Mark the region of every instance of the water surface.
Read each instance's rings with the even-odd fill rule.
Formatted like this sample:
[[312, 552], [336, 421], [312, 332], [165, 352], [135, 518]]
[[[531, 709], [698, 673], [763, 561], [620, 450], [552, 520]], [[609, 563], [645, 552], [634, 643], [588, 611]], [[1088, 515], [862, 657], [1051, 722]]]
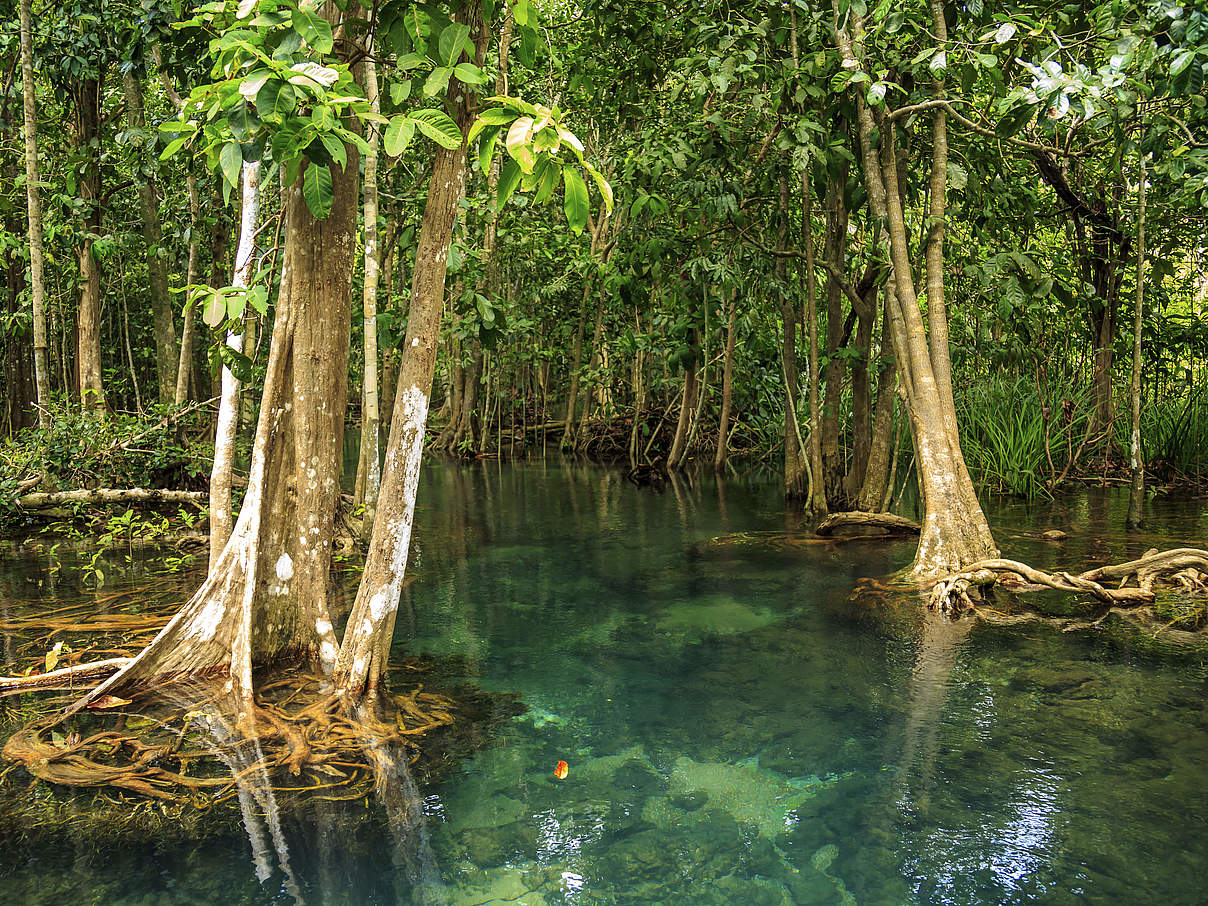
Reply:
[[[446, 901], [459, 904], [1201, 903], [1202, 869], [1208, 850], [1208, 674], [1197, 656], [1167, 654], [1095, 633], [1063, 633], [1043, 624], [1002, 627], [924, 617], [909, 600], [851, 594], [863, 577], [881, 577], [910, 559], [911, 543], [800, 544], [763, 533], [800, 527], [771, 484], [674, 483], [660, 492], [632, 487], [617, 473], [588, 466], [479, 464], [429, 466], [423, 478], [417, 534], [419, 576], [402, 601], [395, 652], [447, 656], [446, 677], [518, 694], [529, 709], [438, 786], [424, 790], [431, 849]], [[262, 887], [253, 876], [246, 840], [234, 833], [195, 844], [175, 841], [95, 856], [85, 839], [47, 851], [0, 856], [0, 901], [19, 903], [292, 903], [279, 877]], [[995, 504], [991, 516], [1005, 553], [1049, 565], [1128, 556], [1152, 546], [1203, 541], [1208, 519], [1196, 501], [1154, 501], [1147, 536], [1123, 533], [1123, 497], [1095, 490], [1050, 505]], [[306, 818], [288, 824], [292, 863], [308, 903], [414, 902], [377, 810], [360, 807], [323, 828]], [[34, 591], [46, 562], [25, 554], [0, 560], [0, 593], [9, 603], [83, 595], [73, 561], [62, 567], [55, 592]], [[156, 567], [141, 556], [111, 565], [110, 589]], [[1030, 537], [1047, 528], [1065, 528], [1073, 538], [1060, 547]], [[565, 780], [552, 776], [560, 759], [570, 766]]]

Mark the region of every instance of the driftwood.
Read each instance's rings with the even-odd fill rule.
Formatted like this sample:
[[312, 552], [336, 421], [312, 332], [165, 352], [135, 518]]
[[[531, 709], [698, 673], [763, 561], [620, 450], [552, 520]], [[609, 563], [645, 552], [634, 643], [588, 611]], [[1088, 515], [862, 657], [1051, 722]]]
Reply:
[[[970, 592], [997, 584], [1018, 591], [1033, 591], [1045, 588], [1089, 595], [1106, 604], [1130, 606], [1150, 604], [1155, 600], [1154, 587], [1158, 582], [1192, 591], [1208, 593], [1208, 550], [1181, 548], [1163, 552], [1151, 551], [1138, 559], [1119, 564], [1099, 567], [1076, 574], [1065, 572], [1048, 573], [1017, 561], [1006, 559], [991, 559], [980, 561], [935, 583], [929, 598], [929, 607], [953, 612], [976, 607]], [[1118, 583], [1110, 588], [1106, 583]]]
[[206, 492], [162, 489], [143, 489], [139, 488], [121, 489], [100, 488], [96, 489], [81, 489], [58, 492], [34, 492], [18, 497], [15, 504], [22, 509], [45, 509], [77, 503], [96, 506], [114, 504], [125, 505], [166, 503], [204, 505], [208, 496]]
[[915, 535], [920, 534], [920, 526], [911, 520], [888, 513], [844, 512], [829, 515], [819, 524], [815, 531], [820, 536], [831, 536], [836, 529], [852, 526], [874, 528], [890, 534]]

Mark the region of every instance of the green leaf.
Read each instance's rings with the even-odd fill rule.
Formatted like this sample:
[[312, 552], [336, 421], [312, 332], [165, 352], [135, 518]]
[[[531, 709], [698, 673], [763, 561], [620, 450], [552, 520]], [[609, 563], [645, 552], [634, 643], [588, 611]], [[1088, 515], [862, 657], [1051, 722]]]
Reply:
[[323, 145], [332, 159], [338, 163], [342, 169], [346, 166], [347, 160], [347, 153], [345, 145], [338, 137], [331, 133], [322, 133], [319, 137]]
[[233, 135], [238, 142], [243, 143], [247, 142], [260, 127], [260, 118], [245, 102], [241, 101], [227, 112], [227, 121]]
[[454, 68], [454, 74], [458, 80], [466, 84], [477, 85], [483, 84], [486, 80], [486, 76], [479, 67], [471, 63], [459, 63]]
[[311, 163], [306, 167], [302, 177], [302, 194], [307, 206], [311, 213], [316, 219], [323, 220], [330, 214], [334, 198], [333, 180], [329, 168]]
[[587, 164], [585, 168], [592, 177], [605, 203], [607, 210], [611, 213], [614, 203], [614, 197], [612, 187], [602, 174], [594, 167]]
[[238, 188], [240, 172], [242, 164], [242, 154], [237, 142], [231, 141], [224, 146], [220, 154], [220, 165], [223, 175], [227, 182], [233, 189]]
[[169, 158], [179, 151], [191, 138], [191, 135], [181, 135], [169, 142], [158, 158], [163, 161]]
[[291, 22], [293, 28], [312, 49], [321, 54], [330, 53], [333, 47], [333, 41], [331, 24], [324, 18], [308, 10], [296, 9], [292, 11]]
[[523, 27], [529, 26], [530, 14], [529, 0], [515, 0], [513, 8], [513, 15], [516, 25]]
[[297, 100], [297, 93], [293, 86], [281, 80], [273, 79], [265, 83], [257, 94], [255, 100], [255, 105], [260, 117], [278, 116], [283, 117], [287, 116], [294, 110]]
[[396, 106], [400, 105], [409, 97], [412, 87], [412, 81], [409, 79], [392, 83], [390, 87], [390, 98], [392, 103]]
[[484, 111], [478, 115], [479, 120], [488, 125], [499, 125], [510, 124], [518, 115], [515, 111], [504, 108], [493, 108]]
[[383, 140], [383, 147], [389, 157], [396, 157], [404, 151], [409, 143], [415, 131], [415, 123], [407, 118], [404, 114], [398, 114], [391, 119], [384, 133]]
[[574, 167], [564, 165], [563, 170], [564, 192], [564, 211], [572, 231], [577, 235], [581, 234], [586, 224], [588, 215], [588, 194], [586, 186], [582, 178]]
[[452, 68], [446, 67], [437, 67], [429, 75], [423, 87], [423, 94], [427, 97], [432, 97], [447, 91], [449, 82], [453, 72]]
[[418, 53], [411, 52], [399, 57], [396, 66], [399, 71], [406, 71], [428, 64], [427, 58]]
[[439, 60], [447, 67], [452, 67], [461, 55], [466, 40], [470, 32], [469, 26], [462, 23], [451, 23], [441, 32], [438, 45]]
[[1204, 81], [1202, 65], [1196, 60], [1193, 64], [1189, 65], [1171, 79], [1171, 89], [1176, 95], [1189, 96], [1198, 95], [1202, 89]]
[[555, 165], [547, 165], [540, 178], [534, 198], [534, 204], [542, 204], [549, 199], [557, 185], [560, 175], [559, 168]]
[[462, 136], [455, 122], [442, 111], [433, 109], [424, 109], [412, 113], [411, 118], [422, 133], [435, 142], [445, 148], [451, 150], [458, 148], [462, 141]]
[[225, 300], [219, 293], [211, 292], [206, 298], [202, 308], [202, 317], [205, 324], [213, 329], [220, 326], [226, 318], [226, 305]]
[[487, 174], [489, 170], [494, 154], [497, 138], [501, 127], [494, 126], [483, 129], [478, 148], [478, 165], [482, 173]]
[[527, 174], [532, 172], [536, 159], [533, 151], [529, 144], [531, 138], [534, 122], [532, 117], [527, 116], [516, 119], [510, 126], [505, 142], [508, 153], [519, 165], [523, 173]]
[[247, 296], [247, 302], [256, 311], [262, 315], [267, 314], [267, 293], [265, 289], [259, 286], [253, 286], [248, 289]]
[[503, 162], [497, 188], [498, 204], [499, 210], [503, 207], [519, 185], [523, 175], [516, 161], [509, 158]]

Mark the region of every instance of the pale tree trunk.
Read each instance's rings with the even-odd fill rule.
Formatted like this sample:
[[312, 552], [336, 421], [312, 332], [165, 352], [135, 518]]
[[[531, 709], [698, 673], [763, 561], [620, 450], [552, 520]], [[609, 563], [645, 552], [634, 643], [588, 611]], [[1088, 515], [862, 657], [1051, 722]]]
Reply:
[[829, 358], [825, 371], [825, 388], [820, 437], [823, 473], [814, 476], [815, 482], [822, 484], [828, 502], [841, 503], [844, 459], [840, 443], [840, 413], [846, 361], [837, 354], [844, 335], [843, 293], [839, 276], [844, 271], [847, 245], [849, 216], [844, 199], [847, 171], [845, 165], [840, 173], [831, 175], [827, 186], [825, 218], [826, 229], [824, 254], [828, 269], [826, 288], [827, 329], [826, 350]]
[[[952, 386], [948, 324], [943, 276], [948, 156], [948, 144], [945, 108], [936, 106], [932, 112], [932, 154], [929, 187], [929, 225], [925, 247], [927, 314], [930, 354], [935, 379], [949, 433], [955, 436], [958, 431]], [[947, 31], [943, 0], [930, 0], [929, 4], [936, 41], [941, 53], [947, 53]], [[933, 81], [933, 90], [938, 98], [944, 95], [944, 78], [938, 75]]]
[[[233, 522], [231, 494], [234, 450], [239, 418], [240, 382], [224, 364], [221, 374], [221, 389], [210, 483], [209, 527], [210, 541], [210, 569], [216, 567], [231, 533]], [[236, 249], [232, 286], [249, 287], [253, 266], [254, 238], [259, 217], [260, 162], [244, 162], [241, 172], [241, 207], [239, 236]], [[229, 330], [225, 339], [226, 345], [237, 353], [242, 351], [243, 335]]]
[[[572, 348], [571, 379], [567, 403], [565, 424], [560, 446], [564, 449], [572, 444], [576, 413], [580, 384], [580, 371], [582, 363], [582, 350], [585, 331], [587, 304], [592, 285], [590, 277], [585, 280], [581, 301], [574, 343]], [[590, 254], [593, 260], [600, 245], [607, 220], [607, 214], [597, 222], [589, 216], [590, 241]]]
[[[194, 343], [198, 313], [195, 306], [187, 306], [184, 312], [179, 356], [176, 375], [176, 384], [173, 403], [178, 407], [184, 404], [188, 396], [189, 376], [191, 372], [194, 350]], [[199, 231], [200, 221], [200, 205], [195, 176], [191, 173], [186, 177], [186, 187], [190, 210], [190, 236], [186, 277], [186, 286], [195, 285], [198, 276], [200, 245]]]
[[881, 337], [882, 355], [888, 360], [879, 377], [876, 403], [870, 444], [862, 481], [854, 500], [856, 509], [867, 512], [879, 511], [886, 496], [889, 481], [894, 431], [894, 404], [897, 386], [897, 371], [893, 355], [889, 321], [890, 313], [897, 301], [889, 297], [896, 294], [894, 283], [891, 279], [883, 289], [886, 299], [883, 310]]
[[[355, 700], [375, 693], [384, 674], [405, 572], [414, 518], [428, 409], [441, 327], [448, 251], [465, 184], [466, 145], [464, 141], [455, 149], [437, 148], [416, 253], [409, 316], [379, 503], [362, 578], [334, 668], [336, 690]], [[464, 136], [472, 119], [476, 98], [469, 87], [453, 79], [446, 100]], [[470, 24], [476, 50], [476, 62], [481, 63], [489, 34], [474, 10]]]
[[101, 276], [93, 254], [93, 238], [101, 232], [101, 198], [100, 169], [93, 146], [94, 139], [99, 141], [101, 77], [79, 81], [75, 90], [76, 112], [75, 148], [84, 156], [79, 179], [79, 196], [85, 212], [82, 224], [82, 233], [77, 250], [80, 290], [77, 318], [77, 338], [76, 361], [79, 394], [83, 408], [103, 413], [107, 407], [102, 381], [100, 323], [100, 292]]
[[689, 426], [696, 403], [697, 393], [697, 368], [694, 361], [686, 367], [679, 415], [676, 430], [666, 464], [667, 470], [673, 472], [681, 468], [686, 454]]
[[[378, 351], [376, 322], [379, 273], [377, 224], [378, 193], [377, 176], [378, 152], [378, 126], [371, 122], [367, 125], [363, 217], [364, 249], [363, 323], [364, 343], [363, 403], [361, 441], [364, 476], [358, 483], [362, 488], [361, 499], [364, 505], [363, 534], [367, 538], [372, 525], [381, 483], [380, 458], [380, 421], [378, 375]], [[376, 66], [371, 56], [365, 63], [365, 88], [372, 112], [377, 114], [380, 109]]]
[[338, 474], [347, 386], [351, 283], [357, 214], [359, 163], [356, 147], [348, 145], [346, 168], [333, 165], [334, 203], [326, 221], [314, 220], [300, 194], [302, 176], [284, 192], [285, 239], [284, 260], [247, 490], [240, 513], [205, 582], [161, 632], [130, 664], [74, 705], [75, 710], [101, 694], [120, 688], [144, 686], [160, 678], [229, 670], [229, 688], [244, 702], [251, 702], [251, 664], [286, 658], [303, 658], [331, 670], [338, 650], [329, 608], [331, 549], [339, 493]]
[[[802, 240], [805, 247], [805, 267], [806, 317], [809, 347], [808, 352], [809, 406], [810, 426], [808, 443], [809, 471], [814, 476], [822, 476], [823, 470], [819, 397], [819, 367], [816, 270], [815, 253], [812, 224], [812, 204], [813, 198], [808, 167], [802, 174], [801, 194], [802, 198]], [[810, 509], [820, 515], [825, 515], [828, 511], [825, 489], [820, 479], [811, 482]]]
[[1126, 525], [1129, 529], [1139, 528], [1142, 523], [1142, 513], [1145, 490], [1145, 470], [1141, 446], [1140, 429], [1142, 394], [1142, 338], [1144, 283], [1144, 274], [1146, 247], [1145, 227], [1147, 180], [1144, 152], [1139, 150], [1138, 226], [1137, 234], [1136, 301], [1134, 317], [1133, 355], [1130, 391], [1131, 414], [1130, 462], [1132, 472], [1129, 503]]
[[[195, 306], [186, 305], [184, 312], [174, 400], [174, 406], [181, 407], [188, 397], [189, 379], [193, 369], [194, 346], [198, 313]], [[200, 228], [201, 218], [199, 194], [195, 176], [191, 169], [186, 178], [186, 191], [189, 202], [190, 224], [186, 278], [186, 287], [196, 284], [199, 275], [200, 259]], [[154, 61], [159, 72], [162, 87], [178, 114], [183, 109], [183, 101], [173, 85], [163, 65], [159, 44], [152, 47]], [[195, 390], [199, 398], [205, 391], [198, 385]]]
[[722, 401], [719, 423], [717, 446], [714, 459], [714, 470], [719, 473], [724, 471], [728, 453], [728, 443], [732, 402], [732, 379], [736, 334], [737, 294], [731, 289], [727, 322], [727, 335], [723, 366]]
[[[997, 556], [997, 549], [966, 469], [957, 434], [950, 429], [933, 370], [927, 336], [910, 268], [909, 250], [899, 185], [894, 124], [886, 121], [881, 129], [883, 158], [879, 165], [872, 141], [875, 127], [871, 113], [857, 91], [856, 101], [864, 172], [872, 215], [887, 227], [897, 299], [887, 298], [901, 318], [900, 327], [893, 326], [896, 356], [905, 391], [920, 480], [924, 516], [918, 549], [908, 574], [914, 581], [927, 582], [951, 573], [975, 561]], [[837, 0], [835, 4], [835, 37], [847, 70], [859, 69], [856, 50], [862, 37], [860, 16], [851, 15], [855, 41], [841, 22]]]
[[31, 33], [31, 0], [20, 0], [20, 38], [22, 74], [26, 191], [30, 256], [35, 380], [39, 427], [46, 431], [50, 426], [49, 402], [50, 388], [47, 354], [47, 328], [45, 302], [44, 261], [37, 144], [36, 106]]
[[[159, 219], [159, 206], [154, 180], [143, 174], [138, 164], [135, 179], [139, 201], [142, 230], [147, 253], [148, 285], [151, 300], [156, 348], [156, 364], [159, 402], [166, 404], [174, 400], [177, 383], [178, 352], [175, 340], [173, 312], [169, 296], [167, 258], [163, 248], [162, 230]], [[123, 85], [126, 108], [127, 126], [132, 129], [145, 128], [142, 89], [132, 71], [123, 73]]]

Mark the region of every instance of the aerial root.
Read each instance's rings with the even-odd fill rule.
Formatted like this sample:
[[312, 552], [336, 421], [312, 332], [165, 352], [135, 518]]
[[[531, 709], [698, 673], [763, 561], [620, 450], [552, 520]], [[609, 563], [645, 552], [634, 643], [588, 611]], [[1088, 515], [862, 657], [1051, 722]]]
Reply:
[[309, 793], [324, 799], [355, 800], [371, 794], [375, 783], [374, 766], [366, 751], [367, 738], [408, 746], [413, 763], [419, 756], [418, 739], [432, 730], [453, 724], [455, 704], [443, 695], [423, 691], [422, 685], [382, 698], [386, 713], [349, 715], [340, 699], [315, 677], [293, 675], [266, 688], [250, 708], [251, 726], [246, 738], [258, 740], [259, 760], [236, 771], [226, 770], [222, 756], [229, 753], [206, 732], [206, 723], [217, 710], [220, 693], [212, 693], [208, 701], [170, 709], [163, 718], [150, 720], [136, 713], [122, 713], [117, 728], [87, 735], [63, 725], [57, 716], [39, 721], [15, 733], [3, 747], [3, 758], [48, 783], [74, 787], [112, 788], [164, 801], [205, 809], [235, 797], [249, 774], [274, 777], [272, 790], [283, 793]]
[[1046, 588], [1078, 594], [1086, 594], [1110, 606], [1135, 606], [1151, 604], [1155, 601], [1155, 587], [1178, 588], [1194, 594], [1208, 594], [1208, 551], [1194, 548], [1180, 548], [1161, 552], [1152, 549], [1141, 558], [1121, 564], [1099, 567], [1076, 574], [1062, 571], [1049, 573], [1015, 560], [993, 559], [979, 561], [961, 571], [945, 577], [934, 584], [929, 595], [928, 607], [955, 614], [978, 606], [976, 601], [982, 590], [996, 585], [1015, 591], [1034, 591]]

